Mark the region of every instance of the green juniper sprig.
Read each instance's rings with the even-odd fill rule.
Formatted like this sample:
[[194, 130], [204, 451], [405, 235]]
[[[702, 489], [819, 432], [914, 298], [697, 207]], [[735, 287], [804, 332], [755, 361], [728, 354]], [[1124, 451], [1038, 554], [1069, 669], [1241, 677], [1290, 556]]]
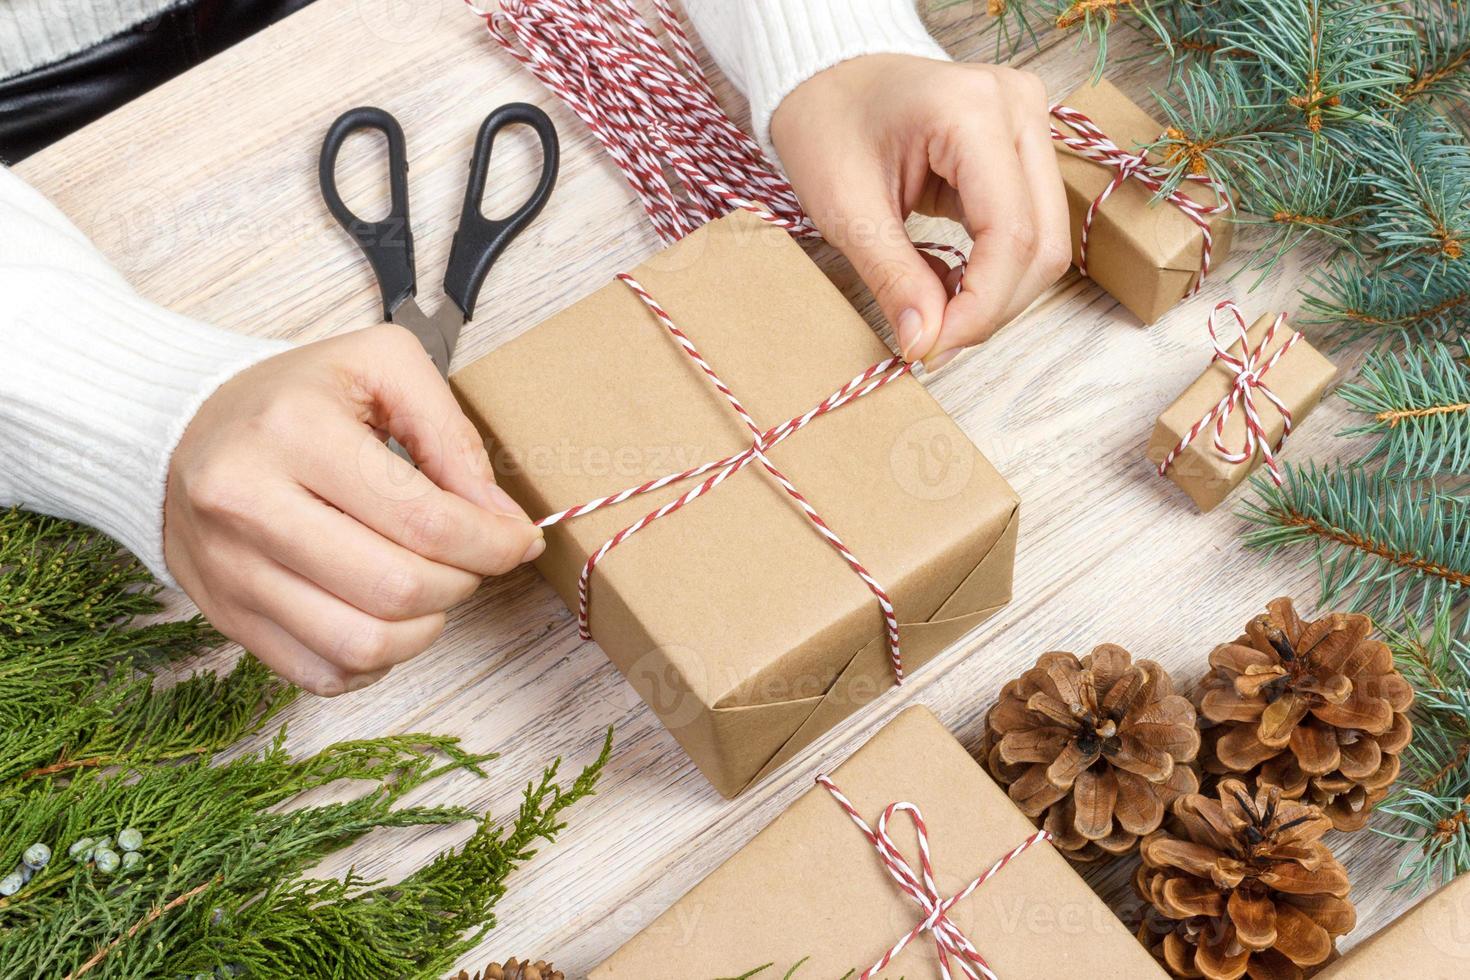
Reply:
[[1357, 382], [1343, 385], [1337, 393], [1365, 419], [1347, 430], [1343, 434], [1373, 436], [1376, 442], [1363, 461], [1381, 461], [1386, 468], [1410, 480], [1439, 475], [1464, 476], [1470, 473], [1470, 343], [1453, 346], [1435, 343], [1415, 347], [1402, 355], [1382, 350], [1369, 356]]
[[1284, 485], [1277, 487], [1262, 474], [1252, 481], [1258, 497], [1247, 504], [1241, 515], [1256, 526], [1244, 533], [1247, 545], [1273, 551], [1292, 546], [1306, 546], [1321, 578], [1321, 603], [1328, 606], [1341, 602], [1371, 614], [1378, 623], [1399, 623], [1409, 617], [1423, 623], [1462, 598], [1462, 590], [1470, 585], [1470, 498], [1443, 492], [1430, 485], [1399, 480], [1383, 471], [1345, 465], [1327, 467], [1286, 465]]
[[[222, 761], [221, 752], [265, 730], [297, 693], [247, 655], [233, 669], [160, 685], [152, 671], [219, 642], [203, 621], [143, 622], [161, 611], [156, 586], [137, 562], [93, 531], [12, 509], [0, 513], [0, 871], [0, 927], [0, 980], [251, 976], [287, 980], [432, 980], [485, 936], [511, 873], [562, 831], [566, 809], [592, 794], [609, 754], [611, 732], [597, 759], [564, 788], [553, 765], [527, 790], [515, 819], [504, 823], [459, 806], [403, 806], [405, 793], [455, 771], [483, 777], [489, 756], [467, 752], [452, 736], [405, 734], [342, 742], [299, 758], [286, 751], [284, 728], [265, 748]], [[325, 857], [377, 830], [422, 830], [474, 822], [468, 841], [395, 883], [367, 881], [355, 872], [323, 881], [310, 873]], [[307, 802], [329, 785], [332, 797], [338, 802]]]

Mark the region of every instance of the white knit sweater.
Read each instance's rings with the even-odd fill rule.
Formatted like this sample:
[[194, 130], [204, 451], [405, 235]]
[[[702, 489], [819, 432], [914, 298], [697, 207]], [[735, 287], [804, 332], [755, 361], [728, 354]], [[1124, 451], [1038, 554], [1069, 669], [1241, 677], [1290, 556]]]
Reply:
[[[199, 406], [227, 379], [250, 365], [286, 349], [286, 343], [230, 333], [169, 312], [139, 296], [61, 213], [11, 172], [0, 166], [0, 351], [0, 505], [12, 504], [85, 522], [106, 532], [138, 555], [159, 578], [172, 584], [162, 553], [162, 506], [170, 455]], [[898, 52], [944, 57], [924, 29], [911, 0], [685, 0], [692, 23], [723, 69], [750, 99], [757, 132], [764, 139], [772, 113], [786, 94], [814, 73], [863, 53]], [[53, 62], [173, 6], [179, 0], [5, 0], [0, 3], [0, 77]]]

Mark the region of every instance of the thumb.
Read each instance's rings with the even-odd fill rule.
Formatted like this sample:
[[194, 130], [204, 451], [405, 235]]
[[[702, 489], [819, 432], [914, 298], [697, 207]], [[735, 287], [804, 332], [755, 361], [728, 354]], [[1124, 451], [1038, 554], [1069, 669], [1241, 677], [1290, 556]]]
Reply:
[[925, 357], [937, 341], [942, 325], [947, 296], [939, 275], [913, 244], [896, 206], [881, 188], [871, 188], [865, 193], [844, 193], [844, 214], [837, 219], [838, 233], [826, 237], [841, 250], [870, 289], [896, 335], [901, 356], [911, 362]]
[[480, 434], [463, 412], [448, 385], [412, 334], [394, 326], [390, 351], [378, 350], [373, 355], [378, 367], [373, 395], [380, 416], [374, 421], [408, 451], [423, 474], [441, 488], [496, 514], [530, 520], [519, 505], [497, 484]]

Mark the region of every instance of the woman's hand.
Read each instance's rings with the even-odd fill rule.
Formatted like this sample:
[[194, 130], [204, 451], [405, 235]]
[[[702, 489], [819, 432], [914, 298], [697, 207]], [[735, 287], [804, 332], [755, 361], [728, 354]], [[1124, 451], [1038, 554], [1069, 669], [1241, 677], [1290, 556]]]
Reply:
[[[803, 206], [824, 236], [848, 257], [895, 328], [903, 356], [937, 369], [964, 347], [980, 343], [1024, 309], [1066, 271], [1071, 255], [1067, 206], [1049, 131], [1049, 108], [1042, 83], [1031, 73], [987, 65], [947, 63], [905, 55], [870, 55], [846, 61], [807, 80], [782, 101], [772, 120], [772, 140]], [[960, 294], [952, 295], [958, 274], [913, 248], [903, 221], [913, 211], [960, 221], [975, 242]]]
[[[168, 568], [212, 623], [287, 679], [319, 694], [334, 695], [363, 687], [427, 648], [445, 626], [445, 610], [474, 593], [483, 576], [503, 573], [544, 551], [542, 533], [495, 482], [482, 441], [415, 338], [400, 327], [383, 325], [301, 347], [258, 364], [224, 384], [195, 414], [171, 460], [165, 504], [164, 546]], [[420, 462], [417, 470], [383, 445], [382, 434], [391, 435]]]

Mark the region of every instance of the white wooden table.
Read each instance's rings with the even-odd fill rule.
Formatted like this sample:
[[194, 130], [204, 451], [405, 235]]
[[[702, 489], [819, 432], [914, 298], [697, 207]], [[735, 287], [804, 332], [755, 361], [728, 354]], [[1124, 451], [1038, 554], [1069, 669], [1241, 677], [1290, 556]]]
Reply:
[[[1310, 568], [1245, 552], [1231, 506], [1201, 517], [1142, 457], [1154, 417], [1206, 364], [1204, 319], [1212, 303], [1252, 283], [1235, 259], [1193, 300], [1145, 330], [1096, 287], [1072, 274], [995, 339], [928, 381], [934, 393], [1023, 497], [1014, 603], [938, 661], [834, 730], [761, 785], [729, 803], [712, 790], [594, 644], [578, 640], [575, 620], [531, 569], [492, 582], [452, 614], [446, 633], [430, 652], [371, 689], [330, 702], [306, 697], [288, 711], [291, 747], [305, 752], [335, 740], [414, 730], [459, 734], [473, 750], [501, 752], [488, 780], [455, 775], [420, 791], [420, 798], [512, 814], [522, 787], [558, 754], [571, 771], [592, 758], [608, 724], [617, 725], [617, 746], [597, 797], [573, 810], [565, 836], [514, 877], [495, 932], [462, 966], [481, 965], [490, 955], [551, 956], [569, 976], [581, 976], [741, 845], [808, 787], [815, 772], [842, 759], [908, 702], [925, 702], [973, 749], [997, 688], [1042, 652], [1112, 641], [1163, 663], [1188, 685], [1201, 675], [1209, 648], [1229, 638], [1274, 595], [1289, 594], [1313, 609], [1316, 583]], [[144, 294], [181, 312], [243, 332], [307, 341], [376, 322], [380, 302], [366, 265], [327, 215], [316, 186], [316, 154], [328, 122], [353, 104], [388, 107], [407, 130], [419, 268], [437, 275], [446, 258], [476, 126], [489, 107], [520, 98], [548, 108], [564, 137], [563, 173], [551, 208], [496, 268], [458, 351], [461, 366], [636, 264], [659, 246], [619, 173], [576, 118], [497, 48], [459, 0], [323, 0], [32, 158], [18, 168], [99, 243]], [[1398, 858], [1389, 843], [1366, 834], [1335, 841], [1354, 878], [1360, 925], [1345, 946], [1389, 921], [1409, 900], [1388, 890]], [[325, 867], [399, 877], [468, 834], [467, 828], [376, 834]], [[996, 50], [983, 3], [929, 12], [932, 27], [957, 58], [985, 61]], [[1020, 59], [1060, 95], [1083, 81], [1093, 54], [1055, 33]], [[1292, 439], [1288, 459], [1350, 455], [1341, 403], [1331, 398]], [[501, 157], [487, 211], [519, 201], [529, 188], [530, 140]], [[1117, 42], [1112, 79], [1137, 99], [1166, 81], [1131, 41]], [[1248, 312], [1295, 308], [1305, 257], [1295, 257], [1247, 298]], [[347, 148], [341, 172], [349, 202], [382, 181], [382, 165]], [[876, 325], [880, 319], [849, 269], [824, 246], [813, 253]], [[1098, 889], [1128, 912], [1130, 863], [1087, 872]], [[239, 650], [223, 650], [203, 662], [224, 665]]]

